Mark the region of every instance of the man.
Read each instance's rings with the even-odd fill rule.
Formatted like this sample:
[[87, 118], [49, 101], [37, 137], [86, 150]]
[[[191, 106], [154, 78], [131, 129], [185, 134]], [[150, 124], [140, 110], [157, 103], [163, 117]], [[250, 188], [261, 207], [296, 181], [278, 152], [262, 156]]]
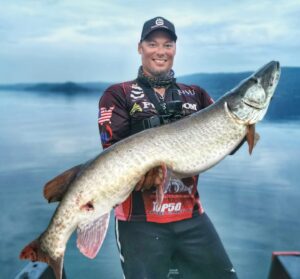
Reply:
[[[197, 189], [198, 176], [187, 178], [181, 180], [171, 177], [167, 191], [161, 204], [156, 203], [156, 187], [162, 181], [160, 168], [152, 169], [143, 177], [127, 200], [115, 208], [116, 222], [116, 237], [125, 279], [155, 279], [166, 278], [171, 263], [176, 264], [182, 278], [191, 279], [195, 278], [216, 279], [237, 278], [234, 269], [212, 224], [202, 208]], [[138, 47], [138, 51], [141, 56], [142, 65], [135, 80], [113, 85], [104, 92], [99, 104], [99, 127], [103, 148], [107, 147], [118, 141], [144, 129], [171, 122], [204, 108], [214, 102], [205, 91], [197, 86], [190, 86], [176, 82], [172, 68], [176, 51], [176, 43], [177, 37], [174, 25], [162, 17], [156, 17], [145, 22]]]

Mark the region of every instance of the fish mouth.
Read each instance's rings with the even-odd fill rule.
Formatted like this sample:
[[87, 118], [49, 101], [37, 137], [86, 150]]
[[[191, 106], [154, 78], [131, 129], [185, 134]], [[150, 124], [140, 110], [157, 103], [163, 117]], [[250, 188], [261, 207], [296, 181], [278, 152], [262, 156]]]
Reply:
[[246, 98], [244, 98], [240, 100], [240, 104], [239, 105], [235, 107], [231, 107], [227, 102], [225, 102], [224, 107], [227, 114], [228, 115], [229, 115], [231, 119], [240, 124], [247, 124], [247, 125], [256, 123], [258, 121], [262, 118], [266, 111], [268, 107], [269, 101], [267, 100], [264, 102], [257, 102], [253, 100]]
[[248, 99], [242, 99], [241, 101], [247, 106], [257, 110], [261, 110], [266, 108], [267, 105], [265, 101], [265, 103], [258, 103], [254, 101], [252, 101]]

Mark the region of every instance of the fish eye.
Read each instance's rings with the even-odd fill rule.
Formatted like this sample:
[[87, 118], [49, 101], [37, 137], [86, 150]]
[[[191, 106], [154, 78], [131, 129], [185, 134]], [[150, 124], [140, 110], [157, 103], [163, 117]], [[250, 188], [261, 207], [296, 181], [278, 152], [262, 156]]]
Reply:
[[253, 80], [255, 84], [258, 84], [260, 80], [260, 79], [254, 76], [254, 77], [251, 78], [252, 82]]

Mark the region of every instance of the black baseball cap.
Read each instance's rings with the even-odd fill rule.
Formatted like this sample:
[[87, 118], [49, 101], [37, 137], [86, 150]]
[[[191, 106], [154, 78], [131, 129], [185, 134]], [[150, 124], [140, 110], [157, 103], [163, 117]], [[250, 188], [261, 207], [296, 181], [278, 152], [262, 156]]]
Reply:
[[174, 40], [176, 43], [177, 37], [177, 36], [175, 32], [175, 27], [173, 23], [162, 17], [158, 16], [145, 22], [143, 26], [141, 37], [141, 42], [146, 39], [147, 36], [152, 32], [159, 29], [167, 31], [171, 36]]

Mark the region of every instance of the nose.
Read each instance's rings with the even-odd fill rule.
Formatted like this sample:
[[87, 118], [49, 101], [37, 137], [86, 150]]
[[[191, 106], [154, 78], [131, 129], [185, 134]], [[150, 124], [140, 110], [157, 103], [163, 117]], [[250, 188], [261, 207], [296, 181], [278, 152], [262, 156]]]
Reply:
[[164, 55], [165, 53], [165, 49], [163, 45], [159, 45], [157, 48], [156, 53], [159, 55]]

